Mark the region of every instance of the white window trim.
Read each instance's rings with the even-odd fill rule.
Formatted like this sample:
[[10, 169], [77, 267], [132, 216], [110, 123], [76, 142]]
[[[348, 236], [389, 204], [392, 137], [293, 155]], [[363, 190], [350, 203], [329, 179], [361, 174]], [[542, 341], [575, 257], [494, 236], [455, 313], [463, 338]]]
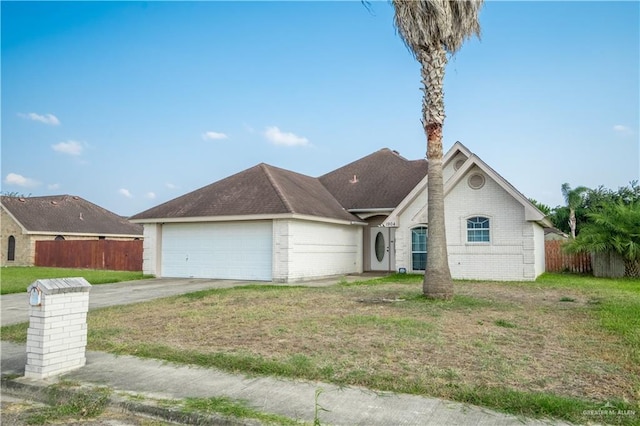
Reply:
[[[490, 215], [479, 213], [475, 214], [472, 214], [462, 218], [462, 225], [463, 241], [466, 245], [475, 246], [488, 246], [493, 244], [493, 217]], [[467, 229], [468, 220], [476, 217], [480, 217], [488, 219], [489, 223], [489, 241], [469, 241], [468, 236], [468, 227]]]

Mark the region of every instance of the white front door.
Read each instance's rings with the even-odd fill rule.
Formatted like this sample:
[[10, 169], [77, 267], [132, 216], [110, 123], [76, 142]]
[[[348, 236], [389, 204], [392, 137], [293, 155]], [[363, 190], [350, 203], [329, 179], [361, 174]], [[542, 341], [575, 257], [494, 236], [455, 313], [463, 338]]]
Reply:
[[395, 269], [395, 265], [393, 264], [394, 252], [393, 240], [394, 234], [394, 228], [375, 227], [370, 229], [370, 263], [372, 271], [391, 271]]

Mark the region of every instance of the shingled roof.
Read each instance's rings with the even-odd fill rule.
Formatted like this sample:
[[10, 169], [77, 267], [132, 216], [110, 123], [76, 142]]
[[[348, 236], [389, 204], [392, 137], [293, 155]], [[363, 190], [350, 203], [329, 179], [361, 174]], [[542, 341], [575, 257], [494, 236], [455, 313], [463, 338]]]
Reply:
[[2, 205], [28, 232], [35, 233], [40, 232], [62, 234], [72, 233], [83, 234], [93, 234], [101, 236], [117, 235], [122, 236], [142, 236], [143, 230], [141, 225], [129, 222], [128, 220], [77, 196], [66, 195], [27, 197], [1, 196]]
[[130, 220], [169, 218], [225, 216], [291, 214], [302, 214], [334, 219], [354, 221], [359, 219], [346, 211], [317, 179], [262, 163], [258, 165], [174, 199], [133, 216]]
[[318, 178], [311, 177], [262, 163], [243, 171], [132, 216], [130, 220], [141, 221], [152, 219], [255, 215], [298, 214], [339, 220], [360, 221], [357, 217], [348, 212], [349, 209], [395, 208], [427, 173], [427, 160], [408, 161], [396, 152], [385, 148]]
[[320, 182], [327, 188], [343, 207], [349, 210], [385, 208], [392, 209], [396, 207], [423, 178], [427, 173], [427, 163], [426, 159], [409, 161], [394, 151], [384, 148], [369, 155], [326, 174], [319, 178]]

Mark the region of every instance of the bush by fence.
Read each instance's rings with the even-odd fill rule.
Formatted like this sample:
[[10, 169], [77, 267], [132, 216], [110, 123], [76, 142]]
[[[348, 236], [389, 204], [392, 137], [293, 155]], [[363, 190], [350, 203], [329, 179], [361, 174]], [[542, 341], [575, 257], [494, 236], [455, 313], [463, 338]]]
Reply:
[[142, 271], [142, 260], [143, 244], [142, 240], [125, 241], [113, 240], [59, 240], [55, 241], [36, 241], [35, 266], [79, 268], [128, 271]]
[[562, 245], [566, 241], [558, 240], [552, 240], [548, 241], [545, 241], [545, 254], [546, 272], [562, 272], [585, 273], [592, 273], [591, 253], [583, 253], [569, 254], [564, 252]]

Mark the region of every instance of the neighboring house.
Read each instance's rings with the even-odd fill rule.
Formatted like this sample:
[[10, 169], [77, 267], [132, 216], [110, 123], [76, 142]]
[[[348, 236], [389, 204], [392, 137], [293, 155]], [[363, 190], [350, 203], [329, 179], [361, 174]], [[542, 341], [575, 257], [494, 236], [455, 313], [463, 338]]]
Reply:
[[[144, 273], [167, 277], [189, 277], [292, 282], [366, 271], [393, 271], [422, 272], [428, 260], [427, 245], [427, 160], [410, 161], [385, 148], [318, 178], [314, 178], [265, 164], [261, 164], [133, 216], [130, 220], [144, 225]], [[544, 215], [523, 195], [458, 141], [444, 157], [446, 226], [450, 266], [453, 278], [501, 280], [533, 280], [545, 270], [543, 226], [550, 226]]]
[[24, 197], [2, 196], [0, 205], [1, 219], [1, 247], [2, 254], [0, 266], [33, 266], [35, 261], [36, 241], [45, 240], [95, 240], [102, 239], [129, 240], [142, 239], [143, 230], [141, 226], [85, 200], [77, 196], [59, 195], [58, 196]]
[[553, 227], [546, 227], [544, 228], [545, 240], [548, 241], [564, 241], [569, 239], [569, 235], [565, 233], [557, 228]]

